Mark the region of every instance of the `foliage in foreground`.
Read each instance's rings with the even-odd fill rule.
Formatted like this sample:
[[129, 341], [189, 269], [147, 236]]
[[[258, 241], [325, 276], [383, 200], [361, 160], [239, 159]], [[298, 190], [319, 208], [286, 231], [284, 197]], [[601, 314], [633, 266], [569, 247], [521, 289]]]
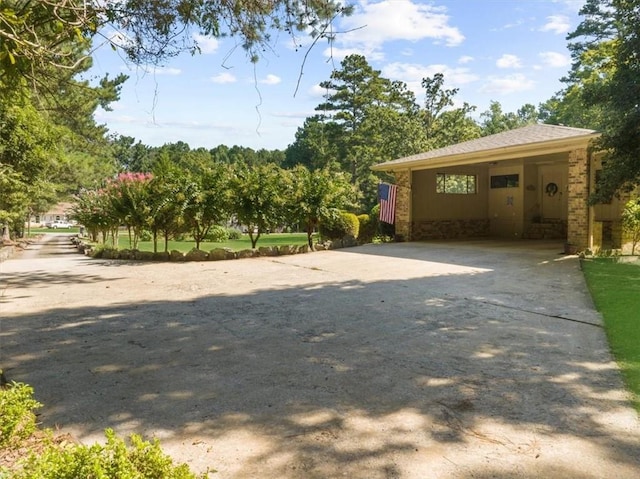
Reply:
[[110, 429], [105, 430], [106, 443], [88, 446], [80, 444], [55, 443], [50, 430], [37, 441], [27, 441], [37, 429], [33, 410], [42, 406], [33, 397], [33, 389], [25, 384], [15, 382], [0, 389], [0, 452], [4, 449], [26, 447], [35, 448], [9, 468], [0, 466], [0, 478], [9, 477], [16, 479], [73, 479], [84, 478], [107, 479], [111, 478], [130, 479], [188, 479], [207, 478], [208, 474], [197, 476], [191, 472], [186, 464], [174, 465], [173, 460], [162, 451], [158, 440], [149, 442], [134, 434], [130, 436], [128, 444]]
[[33, 398], [33, 390], [30, 386], [20, 383], [14, 383], [12, 387], [0, 387], [0, 447], [8, 446], [16, 444], [30, 436], [36, 429], [36, 417], [32, 410], [39, 409], [42, 405]]
[[633, 405], [640, 413], [640, 319], [637, 314], [640, 309], [640, 296], [638, 292], [640, 285], [640, 264], [621, 263], [610, 257], [590, 260], [583, 260], [582, 266], [589, 288], [597, 308], [603, 316], [606, 332], [612, 352], [622, 371], [627, 386], [633, 395]]

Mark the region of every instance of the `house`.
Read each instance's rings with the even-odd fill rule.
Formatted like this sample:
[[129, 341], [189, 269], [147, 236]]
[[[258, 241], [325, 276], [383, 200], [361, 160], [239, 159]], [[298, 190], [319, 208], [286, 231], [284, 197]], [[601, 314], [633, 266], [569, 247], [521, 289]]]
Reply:
[[396, 201], [396, 233], [399, 238], [409, 240], [486, 237], [501, 238], [559, 239], [564, 242], [569, 251], [621, 248], [625, 251], [630, 248], [623, 235], [619, 216], [629, 196], [616, 199], [605, 205], [589, 205], [588, 199], [595, 186], [595, 179], [602, 167], [600, 155], [589, 150], [589, 143], [600, 135], [593, 130], [541, 124], [535, 124], [376, 165], [372, 170], [392, 173], [398, 186]]
[[50, 208], [47, 212], [34, 214], [29, 217], [29, 227], [40, 227], [56, 220], [70, 220], [70, 217], [73, 204], [66, 202], [60, 202]]

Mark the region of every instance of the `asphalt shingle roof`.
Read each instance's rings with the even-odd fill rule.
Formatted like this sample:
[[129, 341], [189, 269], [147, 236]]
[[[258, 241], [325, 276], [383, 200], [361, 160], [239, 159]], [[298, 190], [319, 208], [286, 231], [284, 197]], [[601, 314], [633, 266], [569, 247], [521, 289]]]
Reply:
[[425, 152], [379, 164], [376, 169], [383, 167], [432, 159], [464, 154], [469, 154], [498, 149], [519, 146], [532, 145], [557, 140], [587, 137], [594, 134], [595, 130], [543, 124], [534, 124], [472, 140]]

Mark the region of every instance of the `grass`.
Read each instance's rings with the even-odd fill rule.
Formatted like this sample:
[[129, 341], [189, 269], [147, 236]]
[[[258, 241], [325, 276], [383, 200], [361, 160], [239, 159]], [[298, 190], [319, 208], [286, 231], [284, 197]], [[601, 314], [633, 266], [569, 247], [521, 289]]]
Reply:
[[[31, 235], [37, 234], [50, 233], [72, 233], [76, 234], [80, 231], [78, 227], [73, 227], [68, 229], [62, 228], [63, 229], [43, 228], [35, 228], [31, 227], [29, 231]], [[26, 230], [25, 233], [26, 235]]]
[[[307, 237], [305, 233], [273, 233], [261, 235], [256, 245], [257, 248], [261, 247], [285, 245], [301, 245], [307, 243]], [[199, 249], [203, 251], [209, 251], [216, 248], [228, 248], [234, 251], [247, 249], [251, 249], [251, 241], [248, 235], [242, 235], [241, 239], [235, 240], [228, 240], [224, 242], [202, 242]], [[175, 250], [187, 252], [195, 247], [195, 241], [169, 241], [168, 251]], [[129, 249], [129, 240], [126, 234], [120, 235], [118, 249]], [[139, 243], [138, 250], [143, 251], [153, 251], [153, 241], [145, 241]], [[164, 241], [159, 238], [158, 245], [158, 251], [164, 251]]]
[[636, 410], [640, 413], [640, 263], [622, 263], [606, 258], [583, 260], [582, 265], [588, 286], [596, 306], [603, 316], [606, 332], [612, 352], [622, 371], [626, 385], [633, 395], [632, 401]]
[[[272, 233], [261, 235], [256, 245], [257, 248], [262, 247], [285, 245], [302, 245], [307, 244], [307, 237], [306, 233]], [[241, 239], [235, 240], [228, 240], [224, 242], [202, 242], [199, 249], [206, 252], [216, 248], [228, 248], [234, 251], [238, 251], [246, 249], [251, 249], [251, 241], [248, 235], [242, 235]], [[168, 251], [175, 250], [187, 252], [195, 247], [195, 242], [192, 240], [188, 241], [169, 241]], [[119, 235], [118, 249], [129, 249], [129, 236], [125, 233]], [[141, 241], [138, 245], [138, 250], [143, 251], [153, 251], [153, 241]], [[158, 239], [158, 251], [164, 251], [164, 239]]]
[[[256, 245], [257, 248], [262, 247], [286, 245], [302, 245], [307, 244], [307, 237], [306, 233], [270, 233], [261, 235]], [[204, 251], [209, 251], [216, 248], [228, 248], [234, 251], [238, 251], [246, 249], [251, 249], [251, 241], [248, 235], [243, 234], [240, 240], [228, 240], [224, 242], [201, 242], [200, 249]], [[178, 241], [170, 240], [168, 250], [175, 250], [187, 252], [196, 247], [193, 240]], [[76, 228], [66, 229], [31, 228], [30, 234], [57, 233], [78, 234], [80, 229]], [[121, 250], [130, 248], [128, 235], [125, 230], [119, 233], [118, 248]], [[153, 241], [140, 241], [138, 245], [138, 250], [143, 251], [153, 251]], [[158, 251], [164, 251], [164, 240], [159, 237], [158, 244]], [[314, 241], [317, 241], [317, 234], [314, 234]]]

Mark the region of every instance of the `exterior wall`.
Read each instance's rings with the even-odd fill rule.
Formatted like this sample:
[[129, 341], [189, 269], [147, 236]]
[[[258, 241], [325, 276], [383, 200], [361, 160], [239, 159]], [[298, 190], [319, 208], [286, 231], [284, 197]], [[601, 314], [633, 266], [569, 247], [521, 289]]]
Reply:
[[407, 170], [399, 171], [394, 172], [395, 180], [398, 187], [396, 197], [395, 230], [397, 241], [408, 241], [412, 239], [411, 224], [411, 199], [412, 193], [411, 171]]
[[[465, 167], [443, 168], [413, 171], [412, 176], [413, 189], [412, 196], [412, 205], [411, 240], [477, 237], [489, 235], [489, 222], [487, 218], [487, 191], [488, 179], [486, 168], [470, 165]], [[436, 193], [436, 176], [439, 173], [476, 175], [476, 194], [452, 194]]]
[[567, 243], [572, 247], [569, 249], [580, 251], [592, 247], [590, 235], [590, 216], [592, 213], [588, 204], [590, 177], [590, 172], [587, 149], [577, 149], [569, 152], [568, 175], [568, 210]]
[[538, 167], [535, 165], [525, 165], [523, 170], [524, 176], [522, 184], [523, 190], [523, 216], [525, 231], [527, 226], [537, 221], [541, 218], [540, 198], [541, 193], [538, 180]]
[[452, 219], [450, 220], [427, 220], [417, 221], [412, 223], [413, 240], [463, 238], [485, 237], [490, 235], [490, 221], [487, 219]]

